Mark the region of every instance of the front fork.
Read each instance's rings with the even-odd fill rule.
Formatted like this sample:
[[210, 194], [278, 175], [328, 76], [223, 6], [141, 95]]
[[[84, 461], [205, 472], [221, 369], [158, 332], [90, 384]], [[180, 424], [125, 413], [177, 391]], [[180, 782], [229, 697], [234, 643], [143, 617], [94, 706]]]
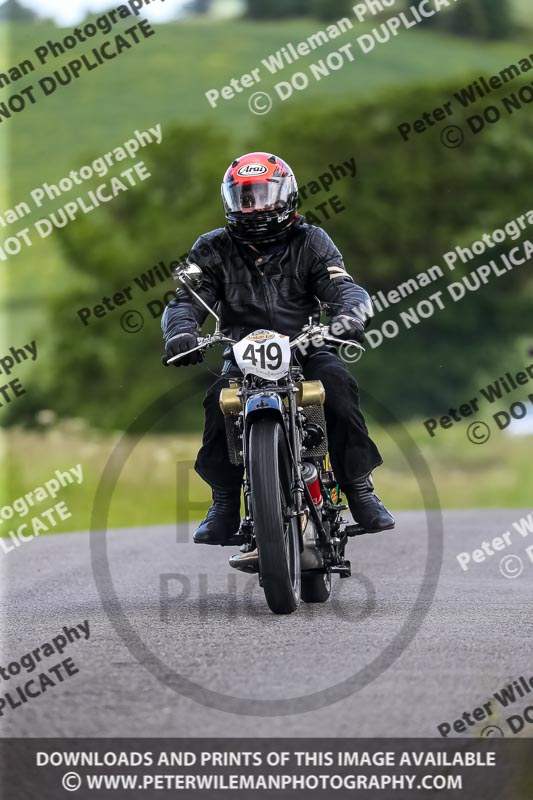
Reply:
[[243, 448], [243, 459], [245, 467], [244, 493], [246, 516], [241, 528], [242, 533], [249, 548], [255, 547], [253, 531], [252, 492], [249, 480], [248, 457], [248, 441], [251, 418], [260, 416], [271, 415], [279, 416], [280, 421], [287, 437], [292, 468], [292, 484], [291, 488], [292, 502], [292, 507], [289, 512], [289, 519], [298, 521], [298, 533], [301, 552], [303, 548], [303, 526], [305, 489], [301, 472], [301, 446], [297, 422], [298, 416], [298, 410], [296, 400], [296, 389], [291, 388], [287, 394], [287, 409], [285, 407], [281, 396], [274, 393], [270, 393], [255, 395], [246, 401], [244, 415]]
[[301, 460], [301, 438], [298, 423], [298, 409], [296, 399], [296, 389], [292, 388], [288, 395], [289, 427], [288, 436], [290, 445], [293, 474], [293, 484], [291, 488], [293, 499], [293, 509], [290, 515], [297, 520], [300, 552], [303, 552], [304, 503], [305, 491], [304, 481], [302, 477]]

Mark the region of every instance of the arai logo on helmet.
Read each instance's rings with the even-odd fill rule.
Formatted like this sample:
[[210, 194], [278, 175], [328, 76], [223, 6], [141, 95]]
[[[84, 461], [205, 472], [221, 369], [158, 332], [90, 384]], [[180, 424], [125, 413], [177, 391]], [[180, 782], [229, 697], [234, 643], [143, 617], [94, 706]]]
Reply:
[[262, 175], [268, 172], [268, 168], [261, 164], [248, 164], [242, 167], [238, 170], [237, 174], [242, 177], [254, 177]]

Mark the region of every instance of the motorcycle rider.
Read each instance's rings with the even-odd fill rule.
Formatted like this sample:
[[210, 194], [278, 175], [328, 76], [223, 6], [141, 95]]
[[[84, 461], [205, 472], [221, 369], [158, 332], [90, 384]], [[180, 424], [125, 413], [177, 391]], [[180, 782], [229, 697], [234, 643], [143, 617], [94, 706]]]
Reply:
[[[202, 235], [191, 250], [188, 262], [200, 265], [205, 278], [198, 293], [211, 308], [217, 304], [223, 333], [237, 341], [258, 329], [270, 329], [294, 338], [311, 316], [316, 323], [320, 318], [320, 301], [333, 310], [331, 329], [336, 338], [364, 343], [365, 331], [373, 312], [369, 294], [347, 273], [340, 252], [323, 229], [307, 224], [298, 213], [298, 186], [292, 170], [282, 159], [268, 153], [256, 152], [234, 159], [223, 179], [222, 194], [227, 226]], [[369, 533], [391, 530], [396, 521], [374, 493], [371, 473], [383, 460], [369, 434], [359, 404], [358, 386], [340, 357], [325, 345], [298, 356], [306, 380], [321, 380], [326, 391], [325, 412], [331, 461], [336, 478], [356, 522]], [[214, 545], [229, 544], [240, 528], [240, 504], [243, 469], [230, 463], [223, 416], [218, 404], [221, 389], [229, 385], [228, 377], [236, 368], [226, 360], [222, 377], [210, 388], [204, 400], [205, 424], [203, 443], [194, 469], [212, 487], [213, 505], [193, 536], [196, 543]], [[163, 313], [162, 326], [168, 359], [197, 347], [197, 337], [208, 312], [185, 290], [178, 291]], [[204, 359], [199, 350], [175, 362], [177, 366], [196, 364]]]

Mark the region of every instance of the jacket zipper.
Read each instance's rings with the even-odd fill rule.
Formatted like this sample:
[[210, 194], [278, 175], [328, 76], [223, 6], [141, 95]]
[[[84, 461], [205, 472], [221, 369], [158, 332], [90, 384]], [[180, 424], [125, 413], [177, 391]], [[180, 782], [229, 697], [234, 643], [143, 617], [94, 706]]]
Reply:
[[266, 281], [267, 279], [265, 273], [264, 268], [260, 269], [260, 274], [262, 279], [261, 282], [263, 294], [265, 301], [265, 305], [270, 326], [270, 329], [274, 330], [274, 323], [273, 319], [271, 306], [269, 301], [267, 288], [266, 285]]

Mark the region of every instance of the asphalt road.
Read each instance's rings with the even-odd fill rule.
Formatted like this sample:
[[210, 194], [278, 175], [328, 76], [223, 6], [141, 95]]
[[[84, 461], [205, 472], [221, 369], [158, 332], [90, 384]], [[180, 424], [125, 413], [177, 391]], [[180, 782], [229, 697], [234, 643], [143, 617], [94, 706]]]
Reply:
[[[512, 545], [462, 572], [455, 555], [476, 548], [509, 529], [525, 512], [513, 510], [448, 512], [444, 516], [444, 556], [439, 576], [437, 555], [432, 556], [430, 573], [422, 589], [422, 598], [430, 599], [432, 581], [439, 581], [427, 614], [416, 602], [423, 582], [429, 540], [438, 553], [437, 533], [429, 534], [424, 513], [399, 513], [397, 531], [353, 540], [350, 553], [356, 578], [341, 581], [336, 577], [333, 600], [323, 606], [305, 606], [288, 618], [270, 614], [254, 577], [236, 574], [227, 566], [228, 550], [177, 543], [177, 530], [169, 527], [108, 532], [109, 567], [119, 604], [105, 610], [94, 580], [89, 533], [43, 536], [0, 558], [2, 573], [2, 654], [0, 664], [4, 666], [58, 635], [63, 627], [89, 621], [90, 639], [70, 644], [61, 658], [72, 657], [80, 672], [15, 710], [7, 708], [0, 720], [0, 736], [172, 736], [428, 737], [438, 735], [435, 727], [483, 704], [510, 679], [533, 675], [530, 614], [533, 565], [524, 552], [530, 542], [514, 532]], [[520, 554], [525, 570], [518, 578], [505, 578], [500, 571], [501, 559], [510, 554]], [[468, 733], [478, 734], [499, 716], [469, 726]], [[125, 620], [129, 631], [121, 636], [108, 617]], [[101, 554], [96, 555], [96, 575], [106, 574]], [[0, 681], [2, 695], [20, 680]], [[144, 648], [139, 662], [130, 649], [136, 644]], [[398, 639], [406, 622], [412, 641]], [[46, 669], [62, 659], [52, 656], [42, 663]], [[197, 685], [183, 685], [176, 673]], [[533, 735], [532, 724], [521, 735]], [[514, 708], [527, 706], [527, 697]], [[256, 701], [274, 701], [274, 707]]]

